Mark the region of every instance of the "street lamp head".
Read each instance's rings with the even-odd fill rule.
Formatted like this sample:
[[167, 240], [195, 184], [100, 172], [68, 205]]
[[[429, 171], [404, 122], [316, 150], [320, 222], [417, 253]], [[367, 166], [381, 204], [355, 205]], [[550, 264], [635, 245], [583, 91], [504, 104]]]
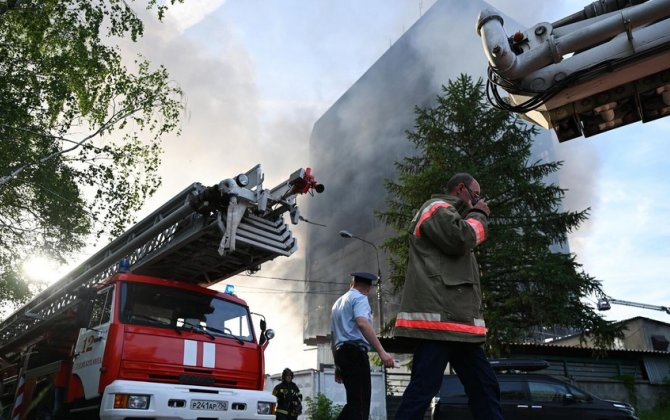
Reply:
[[[377, 296], [379, 316], [379, 325], [380, 333], [383, 329], [384, 323], [383, 319], [382, 300], [381, 285], [382, 281], [381, 268], [379, 257], [379, 251], [377, 247], [374, 243], [360, 237], [356, 236], [345, 230], [342, 230], [338, 232], [340, 236], [347, 239], [354, 238], [363, 242], [373, 247], [375, 251], [375, 254], [378, 268], [376, 277], [377, 281]], [[359, 273], [353, 273], [352, 276], [356, 274], [361, 274]], [[375, 277], [374, 275], [370, 275], [371, 277]], [[371, 283], [373, 279], [369, 279]]]

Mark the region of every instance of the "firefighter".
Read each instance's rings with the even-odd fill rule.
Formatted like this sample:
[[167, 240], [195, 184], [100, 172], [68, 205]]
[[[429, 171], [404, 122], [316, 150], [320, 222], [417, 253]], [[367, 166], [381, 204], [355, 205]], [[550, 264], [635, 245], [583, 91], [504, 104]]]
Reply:
[[282, 373], [282, 382], [275, 386], [272, 393], [277, 399], [276, 420], [297, 420], [297, 418], [302, 412], [302, 396], [298, 387], [293, 381], [294, 375], [292, 371], [289, 368], [285, 368]]
[[409, 241], [409, 256], [402, 298], [395, 325], [395, 336], [409, 338], [415, 342], [410, 382], [404, 393], [395, 418], [399, 420], [422, 420], [431, 400], [440, 389], [445, 369], [448, 363], [455, 369], [467, 393], [472, 418], [479, 420], [502, 420], [499, 385], [494, 371], [486, 358], [483, 347], [486, 337], [486, 329], [483, 316], [479, 270], [474, 251], [487, 238], [490, 209], [481, 196], [480, 185], [469, 173], [458, 173], [447, 182], [444, 194], [435, 195], [423, 205], [412, 220]]

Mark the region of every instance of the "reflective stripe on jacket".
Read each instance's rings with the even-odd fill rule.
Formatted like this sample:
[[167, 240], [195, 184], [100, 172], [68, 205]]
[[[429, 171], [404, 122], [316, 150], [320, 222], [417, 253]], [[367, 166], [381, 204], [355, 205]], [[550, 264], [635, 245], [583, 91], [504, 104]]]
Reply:
[[473, 251], [475, 247], [485, 241], [488, 230], [487, 216], [478, 211], [471, 211], [464, 216], [460, 213], [468, 211], [466, 204], [456, 197], [445, 195], [435, 195], [422, 206], [413, 219], [410, 229], [409, 260], [400, 307], [395, 326], [395, 335], [404, 337], [451, 341], [484, 342], [486, 330], [482, 314], [481, 292], [478, 266]]

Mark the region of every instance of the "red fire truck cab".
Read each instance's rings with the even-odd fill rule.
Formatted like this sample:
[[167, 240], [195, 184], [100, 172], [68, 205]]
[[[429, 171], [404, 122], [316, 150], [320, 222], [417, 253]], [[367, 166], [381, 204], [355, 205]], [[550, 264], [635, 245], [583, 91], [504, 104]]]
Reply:
[[[9, 369], [4, 372], [3, 381], [24, 380], [23, 386], [16, 387], [16, 395], [4, 396], [23, 401], [13, 409], [22, 418], [49, 418], [53, 414], [69, 419], [78, 416], [88, 419], [98, 416], [102, 419], [173, 419], [226, 418], [247, 419], [274, 418], [275, 398], [271, 393], [262, 391], [264, 386], [264, 348], [272, 334], [262, 319], [260, 336], [257, 341], [248, 305], [232, 293], [224, 293], [182, 282], [126, 273], [117, 273], [99, 285], [94, 292], [82, 293], [74, 310], [63, 321], [38, 335], [39, 339], [26, 345], [31, 347], [31, 355], [26, 362], [25, 374], [19, 378]], [[3, 401], [3, 406], [12, 407], [11, 401]]]

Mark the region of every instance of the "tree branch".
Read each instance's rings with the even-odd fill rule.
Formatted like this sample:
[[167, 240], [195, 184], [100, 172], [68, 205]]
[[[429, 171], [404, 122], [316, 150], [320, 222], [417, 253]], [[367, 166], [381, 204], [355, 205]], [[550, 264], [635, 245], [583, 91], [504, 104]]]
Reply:
[[52, 153], [36, 161], [24, 164], [9, 174], [0, 179], [0, 187], [17, 178], [22, 172], [31, 167], [37, 166], [57, 157], [65, 154], [77, 149], [90, 140], [106, 130], [141, 110], [141, 107], [136, 107], [123, 109], [112, 115], [106, 122], [102, 124], [92, 133], [86, 136], [80, 141], [73, 140], [60, 136], [56, 136], [34, 132], [30, 130], [13, 127], [0, 123], [0, 126], [17, 130], [25, 131], [40, 136], [47, 137], [66, 142], [73, 143], [73, 146]]

